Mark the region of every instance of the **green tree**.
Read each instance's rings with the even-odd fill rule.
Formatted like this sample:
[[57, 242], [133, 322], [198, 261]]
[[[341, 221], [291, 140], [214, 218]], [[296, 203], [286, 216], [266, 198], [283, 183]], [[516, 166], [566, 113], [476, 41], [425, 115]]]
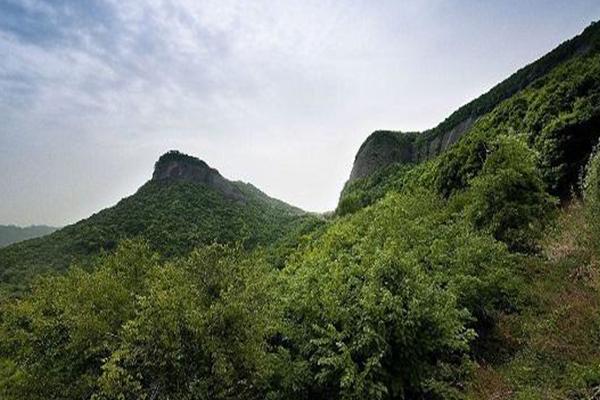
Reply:
[[262, 399], [267, 394], [273, 356], [269, 353], [267, 339], [276, 326], [274, 302], [271, 297], [271, 270], [260, 255], [250, 256], [239, 248], [215, 245], [195, 250], [191, 256], [163, 265], [145, 243], [126, 241], [120, 245], [115, 254], [105, 257], [92, 272], [74, 266], [64, 276], [39, 279], [28, 296], [4, 302], [0, 311], [0, 397], [5, 399]]
[[196, 250], [188, 258], [153, 271], [148, 280], [148, 291], [137, 299], [135, 316], [124, 325], [121, 335], [122, 341], [103, 367], [98, 399], [262, 399], [266, 393], [271, 363], [267, 348], [267, 338], [274, 326], [272, 302], [269, 296], [270, 287], [269, 270], [266, 264], [258, 258], [247, 257], [238, 249], [214, 245]]
[[76, 266], [63, 276], [38, 279], [29, 297], [4, 303], [1, 311], [0, 340], [0, 356], [5, 360], [0, 369], [0, 397], [8, 399], [64, 399], [87, 398], [94, 392], [104, 359], [109, 356], [120, 340], [118, 334], [123, 323], [134, 316], [135, 297], [143, 291], [143, 284], [146, 273], [157, 265], [156, 257], [145, 244], [127, 241], [123, 243], [115, 254], [105, 258], [95, 273], [89, 273]]
[[454, 383], [462, 374], [469, 343], [474, 337], [474, 319], [482, 315], [491, 315], [510, 300], [511, 285], [510, 272], [512, 262], [506, 247], [488, 236], [476, 234], [468, 224], [454, 220], [441, 200], [426, 191], [413, 194], [394, 194], [375, 204], [333, 224], [325, 234], [293, 258], [285, 269], [281, 297], [285, 306], [284, 333], [280, 346], [296, 379], [284, 381], [286, 398], [319, 398], [364, 399], [446, 397], [457, 393]]

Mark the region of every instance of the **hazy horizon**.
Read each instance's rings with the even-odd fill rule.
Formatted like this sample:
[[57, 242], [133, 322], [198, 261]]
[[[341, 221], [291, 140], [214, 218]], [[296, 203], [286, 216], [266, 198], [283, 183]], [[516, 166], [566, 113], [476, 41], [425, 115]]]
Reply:
[[322, 1], [249, 3], [230, 1], [136, 2], [94, 1], [87, 4], [69, 1], [0, 1], [0, 116], [0, 168], [0, 224], [63, 226], [86, 217], [130, 195], [151, 177], [154, 163], [163, 152], [173, 149], [201, 158], [227, 178], [249, 182], [272, 196], [309, 211], [325, 211], [335, 208], [341, 188], [348, 177], [357, 148], [376, 129], [423, 130], [434, 127], [456, 109], [486, 91], [516, 71], [577, 34], [600, 16], [600, 1], [511, 1], [490, 3], [461, 1], [349, 2]]

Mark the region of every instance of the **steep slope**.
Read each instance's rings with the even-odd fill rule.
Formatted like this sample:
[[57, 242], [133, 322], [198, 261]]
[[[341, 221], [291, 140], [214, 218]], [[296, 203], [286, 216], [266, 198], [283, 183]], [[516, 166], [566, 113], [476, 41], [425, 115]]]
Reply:
[[59, 228], [43, 225], [34, 225], [26, 227], [21, 227], [13, 225], [0, 225], [0, 247], [4, 247], [14, 243], [46, 235], [55, 231]]
[[[461, 107], [435, 128], [420, 133], [404, 133], [389, 131], [377, 131], [370, 135], [358, 151], [348, 183], [369, 175], [380, 168], [393, 163], [408, 163], [421, 162], [432, 158], [446, 150], [464, 135], [472, 130], [476, 124], [482, 117], [496, 109], [503, 102], [526, 90], [538, 90], [550, 83], [548, 77], [553, 71], [569, 62], [579, 62], [590, 65], [599, 61], [596, 56], [600, 51], [600, 23], [595, 22], [576, 37], [565, 42], [552, 51], [533, 63], [521, 69], [486, 93], [469, 103]], [[596, 95], [598, 82], [592, 78], [581, 86], [571, 88], [580, 92], [563, 91], [567, 96], [559, 112], [563, 113], [576, 106], [580, 98]], [[598, 119], [598, 111], [595, 107], [585, 120]], [[556, 99], [538, 99], [538, 101], [552, 101]], [[536, 130], [541, 131], [538, 126], [527, 127]], [[551, 112], [555, 110], [549, 109], [542, 111]], [[579, 119], [576, 124], [582, 124]], [[394, 136], [396, 140], [389, 140]], [[530, 103], [529, 107], [536, 106]]]
[[583, 167], [600, 135], [600, 23], [594, 23], [579, 36], [566, 42], [544, 57], [519, 71], [484, 95], [459, 109], [436, 128], [422, 133], [409, 133], [378, 131], [369, 136], [359, 150], [349, 179], [342, 193], [338, 208], [342, 210], [355, 209], [370, 204], [391, 188], [399, 189], [398, 184], [403, 184], [407, 167], [417, 164], [436, 164], [430, 172], [434, 179], [430, 183], [446, 196], [450, 191], [462, 189], [483, 165], [487, 152], [486, 147], [493, 138], [505, 134], [525, 136], [529, 144], [539, 155], [539, 163], [551, 193], [564, 199], [570, 195], [577, 184]]
[[63, 270], [73, 262], [95, 256], [104, 250], [111, 251], [123, 239], [140, 237], [148, 240], [154, 250], [166, 257], [179, 256], [187, 253], [196, 246], [213, 242], [226, 243], [241, 242], [247, 249], [260, 245], [270, 245], [307, 223], [314, 222], [317, 218], [281, 201], [271, 198], [250, 184], [230, 181], [221, 176], [218, 172], [199, 159], [176, 152], [168, 152], [157, 161], [152, 179], [141, 187], [135, 194], [122, 200], [117, 204], [75, 224], [66, 227], [48, 236], [16, 244], [0, 250], [0, 283], [19, 286], [41, 272]]

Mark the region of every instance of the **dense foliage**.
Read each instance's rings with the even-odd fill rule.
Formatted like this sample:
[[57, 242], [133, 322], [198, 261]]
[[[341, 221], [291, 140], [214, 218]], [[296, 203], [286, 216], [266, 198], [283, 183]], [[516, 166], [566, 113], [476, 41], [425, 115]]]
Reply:
[[244, 205], [225, 198], [217, 192], [203, 185], [191, 182], [171, 181], [150, 181], [142, 187], [134, 195], [124, 199], [115, 206], [104, 210], [88, 218], [45, 237], [17, 244], [0, 250], [0, 280], [5, 286], [20, 288], [34, 276], [42, 272], [64, 270], [71, 262], [84, 260], [98, 255], [103, 251], [113, 251], [120, 240], [131, 238], [145, 238], [153, 249], [166, 258], [188, 254], [194, 247], [202, 244], [242, 242], [246, 248], [272, 244], [307, 225], [319, 225], [319, 218], [306, 214], [299, 213], [297, 209], [269, 197], [249, 184], [235, 183], [246, 195], [248, 200]]
[[302, 383], [288, 398], [332, 398], [355, 399], [441, 397], [456, 392], [457, 377], [463, 373], [470, 343], [478, 323], [492, 319], [500, 309], [511, 309], [515, 300], [515, 285], [510, 277], [513, 261], [505, 246], [486, 235], [477, 234], [467, 223], [457, 221], [440, 199], [426, 191], [413, 194], [391, 195], [374, 205], [332, 225], [324, 235], [291, 260], [284, 272], [283, 298], [286, 305], [287, 347], [297, 381]]
[[65, 276], [43, 279], [34, 285], [31, 297], [3, 306], [0, 342], [2, 361], [0, 368], [0, 393], [4, 399], [93, 398], [97, 399], [186, 398], [227, 399], [259, 398], [259, 393], [263, 392], [269, 366], [265, 338], [271, 327], [273, 302], [269, 298], [268, 272], [263, 261], [241, 256], [241, 250], [216, 245], [198, 250], [176, 263], [159, 264], [157, 256], [143, 243], [125, 242], [114, 255], [105, 258], [92, 273], [73, 267]]
[[418, 396], [439, 397], [458, 392], [456, 377], [468, 373], [470, 346], [483, 322], [493, 321], [498, 312], [513, 309], [517, 296], [511, 273], [516, 264], [505, 246], [488, 235], [476, 233], [468, 223], [459, 221], [445, 202], [429, 192], [389, 196], [371, 207], [335, 223], [299, 248], [280, 271], [270, 266], [263, 252], [251, 254], [238, 247], [211, 246], [198, 248], [188, 256], [165, 263], [144, 243], [124, 242], [114, 255], [104, 257], [92, 268], [72, 267], [64, 276], [41, 278], [24, 299], [9, 301], [1, 308], [0, 389], [5, 398], [168, 398], [177, 399], [198, 398], [247, 399], [272, 398], [401, 398]]
[[491, 145], [480, 172], [470, 183], [470, 188], [459, 198], [464, 204], [466, 218], [475, 226], [489, 232], [497, 239], [506, 243], [511, 249], [525, 251], [535, 248], [535, 244], [541, 236], [544, 223], [551, 209], [552, 199], [546, 192], [539, 169], [536, 164], [537, 157], [521, 138], [513, 136], [499, 136]]

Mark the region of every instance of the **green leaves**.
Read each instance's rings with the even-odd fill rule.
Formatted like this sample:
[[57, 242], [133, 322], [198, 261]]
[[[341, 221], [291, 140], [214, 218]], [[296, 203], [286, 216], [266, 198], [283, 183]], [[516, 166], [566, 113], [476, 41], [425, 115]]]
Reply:
[[535, 248], [537, 239], [541, 237], [542, 229], [554, 202], [546, 192], [536, 161], [536, 154], [527, 145], [523, 139], [515, 136], [499, 136], [490, 146], [489, 154], [482, 167], [482, 171], [470, 182], [470, 187], [466, 194], [464, 215], [478, 228], [488, 231], [497, 239], [506, 243], [513, 250], [527, 251]]
[[194, 251], [190, 256], [175, 263], [161, 264], [145, 243], [124, 242], [114, 255], [106, 257], [92, 273], [74, 267], [65, 276], [39, 280], [28, 298], [8, 302], [1, 308], [0, 367], [0, 391], [7, 399], [86, 398], [107, 399], [172, 398], [239, 399], [258, 398], [265, 393], [266, 381], [270, 374], [271, 363], [267, 348], [267, 339], [274, 328], [275, 311], [271, 291], [270, 269], [261, 258], [248, 256], [241, 249], [215, 245]]
[[285, 333], [293, 362], [308, 366], [309, 376], [301, 393], [290, 390], [290, 397], [306, 394], [315, 398], [396, 398], [417, 396], [434, 387], [449, 387], [437, 379], [438, 365], [445, 364], [460, 369], [462, 364], [460, 354], [464, 354], [474, 336], [470, 326], [473, 317], [493, 312], [506, 304], [505, 295], [513, 291], [511, 279], [507, 279], [512, 262], [506, 248], [488, 237], [476, 233], [466, 224], [455, 221], [444, 203], [431, 193], [418, 191], [414, 193], [389, 195], [383, 200], [333, 224], [323, 236], [297, 254], [283, 271], [285, 277], [281, 294], [285, 308]]

